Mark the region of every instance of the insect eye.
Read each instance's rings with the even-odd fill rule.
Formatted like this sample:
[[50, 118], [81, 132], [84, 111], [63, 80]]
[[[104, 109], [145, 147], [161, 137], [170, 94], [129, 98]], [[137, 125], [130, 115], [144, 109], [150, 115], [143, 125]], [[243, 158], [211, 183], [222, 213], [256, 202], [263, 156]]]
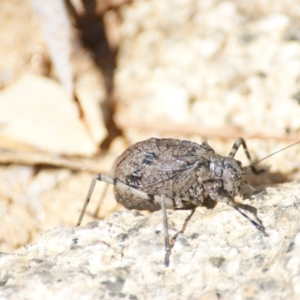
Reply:
[[242, 177], [238, 174], [232, 174], [231, 176], [232, 180], [237, 180], [241, 178]]
[[236, 174], [232, 174], [231, 177], [234, 181], [235, 180], [237, 179], [237, 175]]

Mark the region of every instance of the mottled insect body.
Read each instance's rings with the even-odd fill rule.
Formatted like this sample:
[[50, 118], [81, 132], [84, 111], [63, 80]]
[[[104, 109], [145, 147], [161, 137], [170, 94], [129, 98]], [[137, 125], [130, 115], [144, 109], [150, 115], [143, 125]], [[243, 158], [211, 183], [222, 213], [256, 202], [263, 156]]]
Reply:
[[[194, 209], [203, 204], [205, 200], [210, 199], [219, 202], [224, 202], [231, 206], [248, 219], [265, 235], [267, 235], [254, 207], [233, 201], [235, 196], [241, 196], [241, 189], [246, 183], [243, 178], [246, 169], [250, 168], [256, 174], [260, 172], [256, 170], [252, 161], [245, 142], [242, 138], [238, 138], [234, 144], [228, 156], [218, 155], [206, 142], [199, 144], [189, 141], [173, 139], [160, 139], [152, 138], [133, 145], [124, 151], [117, 160], [115, 164], [113, 177], [97, 173], [92, 182], [86, 200], [77, 224], [79, 226], [97, 181], [103, 181], [114, 185], [115, 197], [118, 202], [129, 209], [156, 211], [162, 209], [164, 225], [165, 245], [166, 252], [165, 263], [169, 265], [170, 248], [168, 234], [166, 209]], [[234, 159], [235, 155], [241, 144], [251, 164], [243, 168], [240, 161]], [[239, 209], [247, 210], [254, 214], [255, 222]]]
[[238, 195], [241, 187], [243, 183], [241, 163], [230, 157], [224, 157], [217, 154], [214, 151], [207, 143], [199, 144], [193, 142], [170, 139], [158, 139], [153, 138], [138, 143], [128, 148], [116, 161], [114, 177], [116, 181], [121, 182], [131, 187], [144, 192], [148, 195], [148, 200], [146, 201], [133, 193], [132, 190], [128, 190], [116, 185], [115, 190], [115, 194], [116, 200], [128, 209], [147, 210], [153, 211], [161, 209], [160, 196], [164, 194], [166, 208], [173, 209], [191, 209], [202, 205], [205, 199], [209, 197], [213, 200], [218, 201], [222, 201], [224, 197], [230, 197]]

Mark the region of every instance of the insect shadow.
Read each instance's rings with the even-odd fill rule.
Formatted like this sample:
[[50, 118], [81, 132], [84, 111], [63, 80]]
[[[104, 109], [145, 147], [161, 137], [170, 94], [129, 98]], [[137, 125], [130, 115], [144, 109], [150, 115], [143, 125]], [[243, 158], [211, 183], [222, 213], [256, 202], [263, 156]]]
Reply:
[[[255, 207], [235, 201], [236, 196], [243, 196], [241, 191], [244, 187], [249, 185], [244, 178], [250, 171], [254, 174], [259, 174], [266, 171], [266, 169], [256, 169], [255, 165], [263, 160], [300, 142], [295, 143], [253, 163], [244, 138], [237, 138], [228, 156], [222, 156], [218, 154], [205, 142], [198, 144], [190, 141], [173, 139], [161, 139], [152, 138], [135, 144], [125, 150], [116, 161], [113, 175], [109, 176], [98, 173], [92, 180], [84, 205], [76, 226], [80, 226], [81, 222], [97, 181], [102, 181], [114, 185], [115, 200], [128, 209], [156, 211], [162, 209], [165, 247], [165, 265], [169, 266], [171, 249], [168, 231], [168, 225], [166, 209], [191, 209], [193, 213], [197, 207], [218, 202], [226, 203], [250, 221], [264, 236], [268, 236], [262, 222], [259, 218]], [[241, 162], [233, 158], [237, 151], [242, 146], [250, 164], [243, 167]], [[249, 211], [253, 216], [254, 220], [244, 212]], [[188, 217], [182, 229], [184, 230], [190, 217]]]

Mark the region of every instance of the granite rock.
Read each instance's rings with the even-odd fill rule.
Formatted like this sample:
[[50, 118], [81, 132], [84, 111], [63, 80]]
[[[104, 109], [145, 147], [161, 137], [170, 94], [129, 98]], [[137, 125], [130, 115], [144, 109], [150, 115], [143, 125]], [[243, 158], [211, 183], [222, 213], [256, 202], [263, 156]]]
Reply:
[[[142, 123], [163, 125], [167, 123], [184, 124], [191, 123], [198, 127], [206, 127], [221, 128], [226, 125], [242, 128], [245, 132], [254, 134], [262, 131], [270, 135], [284, 135], [288, 132], [296, 134], [299, 130], [300, 122], [298, 116], [300, 111], [298, 82], [300, 61], [299, 56], [300, 47], [298, 33], [300, 28], [294, 21], [299, 19], [299, 2], [295, 1], [288, 2], [281, 0], [272, 5], [259, 1], [246, 2], [242, 1], [194, 1], [186, 0], [140, 1], [133, 1], [122, 7], [121, 14], [123, 21], [121, 30], [122, 34], [115, 77], [116, 95], [118, 102], [118, 112], [121, 119], [133, 121], [137, 124]], [[134, 135], [130, 131], [126, 134], [130, 137]]]
[[170, 237], [175, 237], [169, 267], [164, 266], [164, 249], [161, 210], [148, 215], [126, 210], [114, 213], [106, 220], [90, 222], [84, 226], [75, 228], [59, 227], [49, 230], [42, 234], [36, 243], [27, 245], [11, 253], [0, 253], [0, 299], [171, 299], [295, 299], [300, 297], [300, 201], [299, 182], [290, 182], [284, 184], [258, 189], [242, 202], [258, 208], [258, 215], [263, 222], [269, 236], [265, 236], [254, 227], [250, 222], [227, 205], [218, 203], [214, 208], [199, 207], [188, 222], [184, 233], [179, 233], [191, 211], [168, 211]]

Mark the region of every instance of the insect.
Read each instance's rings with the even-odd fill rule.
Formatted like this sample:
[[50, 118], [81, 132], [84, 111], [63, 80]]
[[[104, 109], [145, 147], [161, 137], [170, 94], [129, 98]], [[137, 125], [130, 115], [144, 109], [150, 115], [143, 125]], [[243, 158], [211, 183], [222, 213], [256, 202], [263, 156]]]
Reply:
[[[168, 267], [171, 250], [169, 240], [166, 209], [193, 209], [202, 205], [206, 199], [211, 199], [217, 202], [224, 202], [235, 209], [254, 224], [263, 234], [267, 235], [264, 227], [257, 215], [257, 208], [233, 201], [236, 196], [241, 196], [241, 189], [246, 183], [243, 177], [249, 167], [256, 174], [265, 170], [258, 170], [253, 166], [262, 160], [253, 163], [244, 139], [239, 137], [235, 142], [228, 156], [218, 155], [206, 142], [199, 144], [190, 141], [173, 139], [160, 139], [152, 138], [135, 144], [125, 150], [116, 161], [113, 177], [97, 174], [92, 181], [82, 210], [77, 225], [79, 227], [97, 181], [102, 181], [114, 185], [115, 199], [127, 209], [156, 211], [162, 209], [164, 227], [165, 253], [165, 263]], [[241, 162], [233, 158], [240, 146], [242, 146], [251, 165], [243, 167]], [[250, 211], [254, 215], [256, 222], [249, 218], [241, 209]], [[279, 151], [281, 151], [300, 142], [298, 142]], [[264, 158], [264, 159], [279, 152], [278, 151]]]

